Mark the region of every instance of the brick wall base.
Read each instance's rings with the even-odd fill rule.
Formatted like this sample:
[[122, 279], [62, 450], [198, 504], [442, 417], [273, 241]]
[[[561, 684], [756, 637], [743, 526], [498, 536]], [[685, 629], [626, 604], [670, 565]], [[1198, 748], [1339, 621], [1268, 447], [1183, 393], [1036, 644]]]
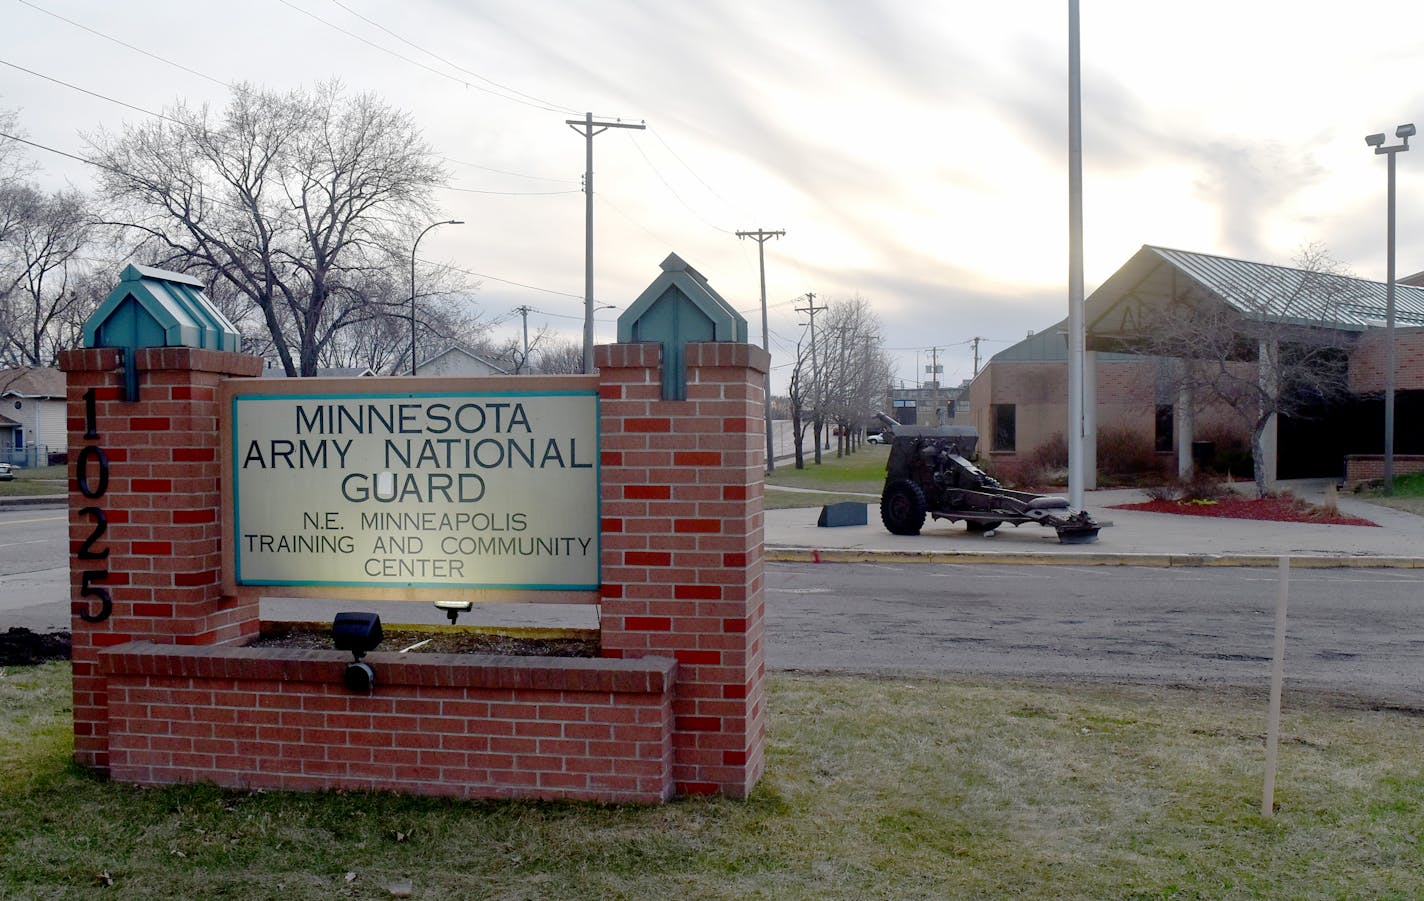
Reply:
[[99, 668], [107, 682], [109, 771], [114, 780], [151, 785], [203, 782], [241, 789], [378, 790], [469, 798], [526, 798], [634, 803], [662, 803], [673, 793], [672, 706], [676, 661], [661, 656], [626, 660], [375, 653], [364, 658], [376, 671], [376, 690], [369, 696], [346, 691], [341, 676], [351, 656], [340, 652], [224, 647], [190, 647], [134, 642], [99, 652]]
[[[1384, 457], [1378, 455], [1345, 455], [1346, 471], [1345, 480], [1347, 484], [1352, 485], [1366, 481], [1382, 479], [1384, 475]], [[1396, 476], [1420, 472], [1424, 472], [1424, 455], [1404, 455], [1396, 454], [1393, 458], [1393, 471]]]

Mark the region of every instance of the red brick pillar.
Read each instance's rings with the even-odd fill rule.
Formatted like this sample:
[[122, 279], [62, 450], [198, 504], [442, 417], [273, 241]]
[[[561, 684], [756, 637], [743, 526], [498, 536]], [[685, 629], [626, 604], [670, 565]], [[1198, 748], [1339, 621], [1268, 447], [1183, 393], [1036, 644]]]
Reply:
[[677, 792], [746, 797], [763, 771], [765, 734], [763, 585], [764, 377], [770, 361], [766, 352], [746, 343], [702, 343], [686, 347], [687, 401], [661, 400], [660, 347], [655, 344], [620, 344], [596, 348], [601, 385], [602, 559], [601, 627], [604, 655], [613, 657], [672, 656], [678, 661], [674, 700], [674, 777]]
[[[118, 351], [111, 349], [70, 350], [60, 355], [60, 368], [67, 373], [68, 445], [70, 449], [69, 511], [73, 652], [73, 697], [76, 762], [106, 770], [108, 765], [106, 695], [95, 665], [99, 649], [138, 639], [177, 644], [213, 644], [253, 635], [258, 627], [256, 602], [243, 603], [221, 596], [221, 500], [218, 384], [227, 376], [260, 374], [261, 359], [240, 354], [188, 348], [149, 348], [136, 352], [141, 399], [126, 403]], [[87, 622], [80, 614], [99, 615], [104, 592], [111, 596], [112, 614], [101, 622]]]

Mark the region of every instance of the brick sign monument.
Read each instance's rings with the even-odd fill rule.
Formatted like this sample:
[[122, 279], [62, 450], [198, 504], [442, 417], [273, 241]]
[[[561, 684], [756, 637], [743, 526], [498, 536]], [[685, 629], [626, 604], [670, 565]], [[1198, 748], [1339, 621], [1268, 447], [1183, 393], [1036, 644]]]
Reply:
[[[68, 380], [75, 757], [121, 781], [152, 785], [200, 781], [238, 788], [371, 789], [483, 798], [515, 797], [657, 803], [681, 792], [745, 797], [762, 773], [765, 736], [762, 495], [765, 352], [746, 343], [745, 325], [697, 272], [675, 257], [620, 319], [620, 343], [596, 348], [598, 374], [578, 376], [263, 380], [262, 360], [236, 352], [236, 335], [187, 276], [132, 266], [86, 327], [86, 347], [60, 356]], [[343, 683], [344, 652], [247, 647], [259, 632], [259, 600], [270, 593], [342, 599], [355, 611], [367, 600], [532, 600], [598, 604], [601, 659], [374, 653], [365, 657], [380, 675], [374, 692], [353, 694]]]

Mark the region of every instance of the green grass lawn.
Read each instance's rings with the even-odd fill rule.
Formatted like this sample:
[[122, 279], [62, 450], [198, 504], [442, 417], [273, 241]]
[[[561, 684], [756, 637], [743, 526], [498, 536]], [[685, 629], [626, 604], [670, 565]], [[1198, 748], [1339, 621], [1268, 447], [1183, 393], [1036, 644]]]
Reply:
[[1394, 481], [1394, 494], [1386, 497], [1382, 491], [1377, 489], [1365, 493], [1360, 496], [1369, 502], [1424, 516], [1424, 472], [1398, 476]]
[[36, 467], [16, 468], [14, 480], [0, 482], [0, 497], [26, 496], [55, 494], [62, 495], [67, 492], [67, 474], [65, 466]]
[[199, 786], [152, 789], [105, 783], [69, 765], [68, 665], [8, 669], [0, 678], [0, 898], [386, 898], [407, 879], [417, 898], [1110, 898], [1417, 898], [1424, 887], [1424, 719], [1407, 713], [1343, 708], [1288, 694], [1277, 788], [1278, 815], [1259, 816], [1265, 708], [1264, 699], [1239, 692], [994, 683], [952, 679], [880, 679], [780, 674], [770, 678], [768, 771], [749, 801], [693, 799], [653, 808], [517, 802], [471, 803], [359, 793], [244, 793]]
[[[866, 445], [853, 453], [837, 458], [834, 451], [823, 451], [823, 464], [816, 465], [810, 452], [806, 453], [804, 469], [796, 470], [792, 460], [779, 461], [774, 472], [766, 480], [765, 506], [769, 509], [796, 507], [814, 507], [842, 501], [877, 502], [884, 483], [888, 446]], [[802, 489], [798, 491], [776, 491], [777, 488]], [[855, 495], [873, 495], [873, 498]]]

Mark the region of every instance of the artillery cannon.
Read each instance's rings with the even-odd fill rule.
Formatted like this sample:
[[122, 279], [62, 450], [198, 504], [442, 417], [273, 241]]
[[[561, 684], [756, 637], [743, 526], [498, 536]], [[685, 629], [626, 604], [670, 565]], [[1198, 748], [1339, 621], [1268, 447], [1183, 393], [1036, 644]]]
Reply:
[[1101, 527], [1086, 511], [1072, 510], [1066, 498], [1007, 489], [971, 462], [978, 443], [978, 431], [968, 426], [903, 426], [883, 414], [878, 415], [894, 432], [880, 506], [883, 525], [895, 535], [918, 535], [928, 515], [953, 522], [963, 520], [969, 532], [991, 533], [1002, 524], [1036, 523], [1054, 529], [1063, 544], [1096, 542]]

